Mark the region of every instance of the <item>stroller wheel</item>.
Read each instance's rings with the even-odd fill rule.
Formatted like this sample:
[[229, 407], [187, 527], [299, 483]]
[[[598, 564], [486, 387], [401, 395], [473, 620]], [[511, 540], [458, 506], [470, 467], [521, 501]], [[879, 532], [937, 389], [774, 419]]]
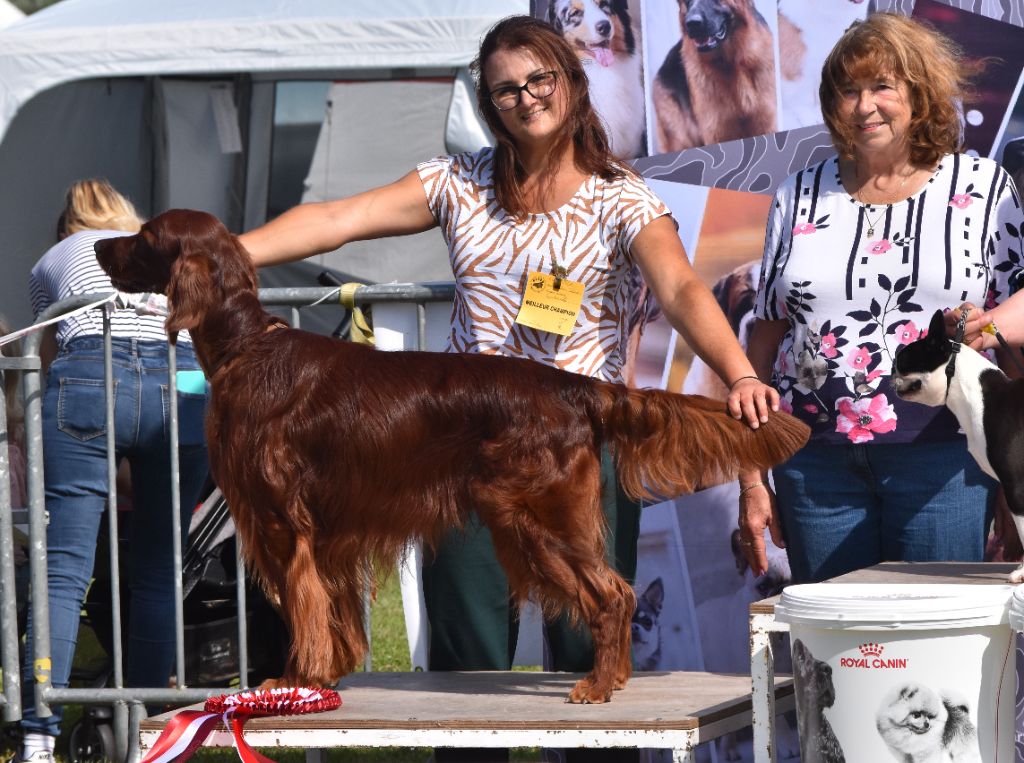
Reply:
[[69, 738], [69, 759], [74, 763], [98, 763], [102, 761], [116, 761], [116, 747], [113, 729], [109, 718], [94, 718], [87, 714], [72, 727]]

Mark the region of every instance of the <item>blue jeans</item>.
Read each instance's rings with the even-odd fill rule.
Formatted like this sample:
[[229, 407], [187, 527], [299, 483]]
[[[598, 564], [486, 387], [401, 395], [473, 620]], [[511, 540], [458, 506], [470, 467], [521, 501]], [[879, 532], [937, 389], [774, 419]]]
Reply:
[[[83, 601], [93, 570], [99, 524], [106, 507], [108, 491], [103, 348], [101, 337], [83, 337], [67, 343], [49, 369], [43, 403], [44, 479], [49, 522], [47, 529], [48, 583], [53, 687], [68, 686]], [[131, 597], [127, 629], [125, 680], [127, 686], [167, 687], [174, 660], [174, 596], [169, 433], [168, 364], [166, 343], [114, 338], [113, 343], [113, 379], [115, 386], [116, 459], [127, 458], [132, 470], [132, 515], [127, 578]], [[182, 538], [187, 532], [188, 520], [208, 472], [204, 427], [207, 393], [178, 393]], [[23, 730], [54, 735], [59, 734], [60, 708], [48, 719], [35, 719], [30, 648], [26, 650], [23, 684]], [[178, 369], [199, 368], [190, 344], [177, 347]], [[29, 618], [28, 643], [32, 644], [32, 622]]]
[[820, 581], [886, 561], [982, 561], [997, 483], [984, 474], [967, 451], [965, 440], [947, 442], [900, 445], [809, 445], [772, 472], [794, 582]]

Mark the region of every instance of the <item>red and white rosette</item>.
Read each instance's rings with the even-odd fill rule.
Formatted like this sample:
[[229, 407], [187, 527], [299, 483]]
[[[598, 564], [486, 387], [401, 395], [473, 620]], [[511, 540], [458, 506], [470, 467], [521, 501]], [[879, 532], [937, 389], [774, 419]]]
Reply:
[[179, 712], [169, 723], [141, 763], [172, 763], [188, 759], [221, 721], [232, 732], [236, 748], [243, 763], [274, 763], [248, 745], [243, 738], [243, 728], [246, 721], [253, 717], [296, 715], [335, 709], [342, 704], [340, 696], [332, 689], [300, 687], [263, 690], [249, 690], [233, 694], [212, 697], [207, 700], [203, 711], [188, 710]]

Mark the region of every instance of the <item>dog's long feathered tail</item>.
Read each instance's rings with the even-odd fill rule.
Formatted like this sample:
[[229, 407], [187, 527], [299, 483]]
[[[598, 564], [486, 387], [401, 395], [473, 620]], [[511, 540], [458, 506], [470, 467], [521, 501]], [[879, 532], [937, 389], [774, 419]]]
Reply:
[[604, 436], [615, 454], [620, 482], [624, 490], [635, 498], [671, 497], [734, 478], [739, 471], [769, 468], [789, 458], [807, 442], [811, 430], [804, 423], [785, 413], [775, 412], [756, 430], [729, 415], [723, 402], [697, 395], [684, 395], [655, 390], [637, 390], [599, 382], [596, 387]]

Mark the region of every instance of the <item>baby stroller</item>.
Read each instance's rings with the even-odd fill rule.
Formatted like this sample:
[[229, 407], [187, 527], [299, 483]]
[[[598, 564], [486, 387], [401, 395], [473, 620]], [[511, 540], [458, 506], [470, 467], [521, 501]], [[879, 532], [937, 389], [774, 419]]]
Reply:
[[[237, 688], [239, 684], [237, 574], [234, 526], [225, 501], [219, 489], [210, 482], [204, 492], [206, 497], [193, 513], [182, 561], [184, 609], [185, 678], [187, 685]], [[264, 678], [282, 675], [288, 643], [286, 627], [258, 587], [246, 581], [246, 614], [249, 634], [258, 633], [259, 639], [250, 639], [248, 653], [248, 685], [258, 685]], [[112, 674], [111, 658], [113, 642], [111, 622], [110, 582], [106, 532], [101, 531], [95, 567], [95, 577], [87, 596], [83, 624], [91, 627], [105, 653], [105, 659], [98, 665], [72, 668], [72, 682], [99, 687], [105, 686]], [[69, 758], [75, 763], [116, 759], [111, 707], [102, 705], [84, 707], [81, 718], [70, 727]], [[123, 547], [128, 534], [131, 512], [119, 512], [119, 545]], [[126, 622], [130, 599], [126, 579], [121, 575], [122, 622]]]

